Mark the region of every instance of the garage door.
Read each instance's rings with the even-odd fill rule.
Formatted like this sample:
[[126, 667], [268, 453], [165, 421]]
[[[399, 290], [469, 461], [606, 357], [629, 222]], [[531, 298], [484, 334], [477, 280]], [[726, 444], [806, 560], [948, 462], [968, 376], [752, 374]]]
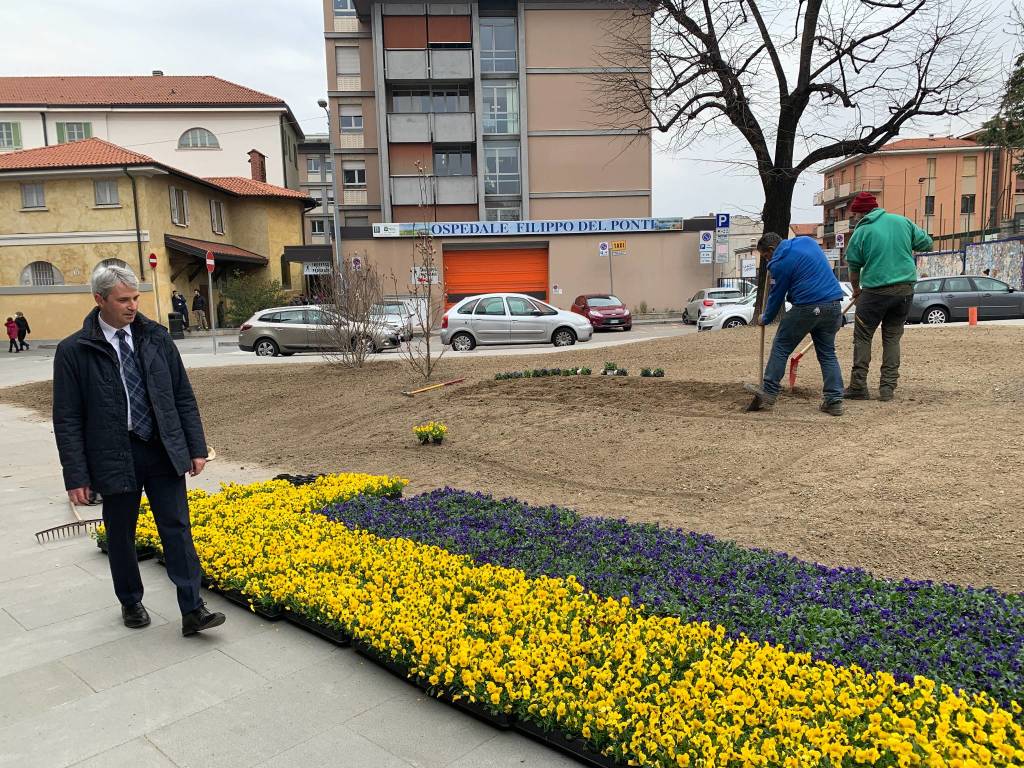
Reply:
[[443, 255], [444, 275], [448, 307], [470, 295], [497, 292], [510, 292], [523, 293], [546, 301], [548, 282], [548, 253], [546, 248], [534, 249], [503, 249], [460, 251], [445, 251]]

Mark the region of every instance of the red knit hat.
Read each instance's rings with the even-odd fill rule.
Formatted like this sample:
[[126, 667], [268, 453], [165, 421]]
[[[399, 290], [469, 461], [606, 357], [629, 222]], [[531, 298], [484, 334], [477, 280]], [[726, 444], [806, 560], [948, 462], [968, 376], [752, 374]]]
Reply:
[[862, 191], [855, 196], [850, 208], [850, 212], [855, 213], [867, 213], [878, 207], [878, 203], [876, 198], [871, 192]]

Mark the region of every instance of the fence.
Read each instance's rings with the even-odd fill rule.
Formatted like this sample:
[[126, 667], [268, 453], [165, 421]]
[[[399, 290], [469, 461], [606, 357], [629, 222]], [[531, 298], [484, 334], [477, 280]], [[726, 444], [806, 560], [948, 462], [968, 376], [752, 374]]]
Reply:
[[916, 259], [920, 276], [936, 277], [951, 276], [963, 274], [981, 274], [987, 269], [992, 277], [1002, 280], [1018, 290], [1024, 289], [1024, 238], [1010, 238], [1002, 240], [967, 244], [961, 250], [932, 252], [917, 254]]

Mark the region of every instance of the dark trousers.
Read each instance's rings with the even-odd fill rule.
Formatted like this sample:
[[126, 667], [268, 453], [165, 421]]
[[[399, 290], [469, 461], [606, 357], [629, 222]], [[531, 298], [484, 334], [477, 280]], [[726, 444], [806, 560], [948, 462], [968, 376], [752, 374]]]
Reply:
[[9, 338], [9, 353], [14, 352], [20, 352], [20, 348], [18, 342], [16, 338]]
[[881, 324], [883, 352], [880, 375], [880, 388], [896, 389], [901, 359], [900, 342], [913, 298], [912, 294], [898, 295], [875, 292], [865, 288], [858, 298], [854, 328], [854, 357], [849, 386], [851, 390], [867, 391], [867, 379], [872, 353], [872, 343], [875, 332]]
[[123, 605], [130, 606], [142, 601], [143, 589], [135, 548], [135, 537], [142, 489], [146, 491], [163, 547], [167, 574], [177, 588], [177, 599], [182, 615], [200, 607], [201, 568], [192, 539], [184, 476], [179, 476], [172, 465], [159, 438], [144, 442], [132, 435], [131, 440], [136, 478], [141, 488], [132, 492], [103, 496], [103, 518], [108, 536], [109, 562], [116, 595]]
[[27, 332], [23, 331], [19, 331], [18, 336], [18, 341], [20, 349], [27, 349], [30, 347], [25, 340]]
[[762, 382], [763, 391], [771, 395], [777, 395], [780, 390], [780, 382], [785, 373], [789, 358], [806, 336], [810, 333], [821, 369], [823, 380], [823, 400], [828, 403], [842, 401], [842, 375], [835, 349], [835, 336], [842, 324], [841, 302], [835, 301], [815, 305], [804, 305], [794, 306], [783, 317], [776, 332]]

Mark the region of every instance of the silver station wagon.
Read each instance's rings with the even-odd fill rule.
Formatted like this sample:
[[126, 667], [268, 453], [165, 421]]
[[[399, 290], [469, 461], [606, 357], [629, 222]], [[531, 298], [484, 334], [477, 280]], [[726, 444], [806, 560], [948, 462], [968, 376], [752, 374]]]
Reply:
[[446, 312], [442, 320], [440, 337], [443, 344], [450, 345], [456, 351], [470, 351], [478, 345], [549, 343], [558, 346], [569, 346], [579, 341], [587, 341], [593, 336], [593, 327], [588, 319], [578, 314], [558, 309], [536, 298], [524, 294], [510, 293], [496, 293], [468, 297], [457, 303]]

